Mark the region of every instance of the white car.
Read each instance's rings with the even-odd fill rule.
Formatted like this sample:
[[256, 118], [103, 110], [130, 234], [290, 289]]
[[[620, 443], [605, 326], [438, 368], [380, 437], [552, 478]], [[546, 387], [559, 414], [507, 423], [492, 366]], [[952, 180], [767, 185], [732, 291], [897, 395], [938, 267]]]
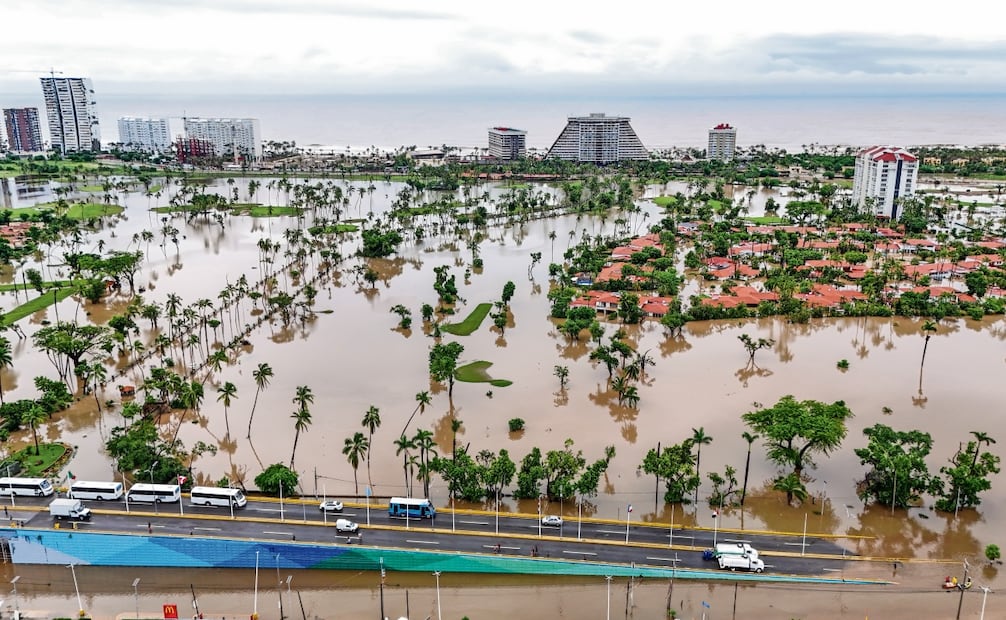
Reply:
[[351, 533], [355, 532], [359, 529], [359, 525], [352, 521], [345, 519], [338, 519], [335, 526], [338, 533]]
[[554, 515], [549, 515], [542, 518], [541, 524], [545, 526], [554, 526], [559, 527], [563, 525], [563, 520], [560, 516]]
[[343, 503], [341, 501], [333, 500], [326, 500], [319, 505], [319, 509], [323, 511], [330, 512], [342, 512], [344, 507]]

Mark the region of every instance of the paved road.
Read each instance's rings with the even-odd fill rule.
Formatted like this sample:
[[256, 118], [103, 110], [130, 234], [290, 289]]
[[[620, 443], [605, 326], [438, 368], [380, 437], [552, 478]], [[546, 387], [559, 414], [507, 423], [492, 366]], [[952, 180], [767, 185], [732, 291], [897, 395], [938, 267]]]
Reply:
[[[79, 528], [94, 531], [122, 531], [146, 534], [148, 529], [153, 533], [247, 538], [286, 541], [362, 544], [413, 549], [497, 553], [524, 556], [534, 553], [547, 557], [643, 564], [662, 567], [715, 568], [715, 564], [701, 560], [701, 551], [688, 549], [712, 547], [714, 531], [674, 528], [672, 549], [669, 528], [630, 523], [626, 545], [626, 523], [566, 520], [562, 527], [540, 526], [537, 517], [501, 515], [491, 513], [457, 514], [441, 511], [435, 520], [408, 520], [388, 517], [386, 509], [370, 508], [368, 519], [366, 507], [346, 506], [342, 513], [321, 513], [316, 503], [252, 501], [244, 508], [235, 511], [233, 522], [228, 508], [193, 506], [185, 497], [182, 504], [130, 504], [128, 514], [124, 502], [84, 501], [90, 508], [111, 514], [95, 514], [92, 521], [79, 524]], [[834, 575], [843, 570], [842, 549], [829, 540], [767, 534], [716, 532], [716, 542], [748, 542], [761, 552], [769, 572], [805, 575]], [[51, 498], [16, 497], [17, 508], [5, 503], [11, 518], [24, 520], [28, 527], [51, 527], [51, 519], [45, 508]], [[360, 524], [360, 536], [336, 533], [335, 521], [340, 518], [353, 520]], [[838, 558], [799, 557], [802, 550], [810, 555], [829, 554]]]

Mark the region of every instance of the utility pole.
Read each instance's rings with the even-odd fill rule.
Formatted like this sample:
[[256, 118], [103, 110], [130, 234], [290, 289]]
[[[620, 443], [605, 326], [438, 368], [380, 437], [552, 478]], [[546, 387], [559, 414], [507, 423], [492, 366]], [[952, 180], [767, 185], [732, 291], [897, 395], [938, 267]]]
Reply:
[[960, 591], [959, 600], [956, 616], [956, 620], [960, 620], [963, 601], [963, 596], [967, 586], [969, 565], [966, 559], [963, 564], [964, 568], [964, 577], [962, 581], [957, 584]]

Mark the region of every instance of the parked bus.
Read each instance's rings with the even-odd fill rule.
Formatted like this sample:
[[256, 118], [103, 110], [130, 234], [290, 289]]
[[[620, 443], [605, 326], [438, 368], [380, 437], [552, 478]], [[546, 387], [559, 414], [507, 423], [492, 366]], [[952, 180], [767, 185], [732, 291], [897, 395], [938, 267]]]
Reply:
[[389, 501], [389, 516], [405, 518], [406, 516], [410, 518], [431, 518], [435, 517], [436, 513], [435, 509], [429, 499], [393, 497]]
[[127, 494], [127, 501], [141, 503], [172, 503], [180, 501], [181, 495], [180, 485], [176, 484], [158, 484], [138, 483], [131, 486]]
[[119, 482], [87, 481], [76, 481], [71, 484], [69, 491], [69, 497], [74, 499], [89, 500], [117, 500], [121, 498], [123, 494], [123, 484]]
[[53, 494], [54, 490], [49, 480], [45, 478], [2, 477], [0, 480], [0, 495], [8, 496], [15, 495], [38, 496], [49, 496]]
[[211, 487], [205, 486], [196, 486], [191, 489], [190, 496], [192, 505], [233, 507], [238, 508], [243, 507], [248, 503], [243, 493], [240, 489], [234, 488]]

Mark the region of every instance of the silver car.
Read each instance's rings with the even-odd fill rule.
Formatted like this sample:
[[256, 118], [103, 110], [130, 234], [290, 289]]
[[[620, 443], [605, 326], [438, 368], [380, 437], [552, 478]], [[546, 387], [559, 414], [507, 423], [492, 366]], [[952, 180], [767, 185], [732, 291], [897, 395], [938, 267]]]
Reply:
[[333, 500], [326, 500], [319, 505], [319, 509], [326, 512], [342, 512], [344, 507], [343, 503], [341, 501]]
[[552, 526], [559, 527], [563, 525], [563, 520], [560, 516], [554, 515], [549, 515], [542, 518], [541, 524], [545, 526]]

